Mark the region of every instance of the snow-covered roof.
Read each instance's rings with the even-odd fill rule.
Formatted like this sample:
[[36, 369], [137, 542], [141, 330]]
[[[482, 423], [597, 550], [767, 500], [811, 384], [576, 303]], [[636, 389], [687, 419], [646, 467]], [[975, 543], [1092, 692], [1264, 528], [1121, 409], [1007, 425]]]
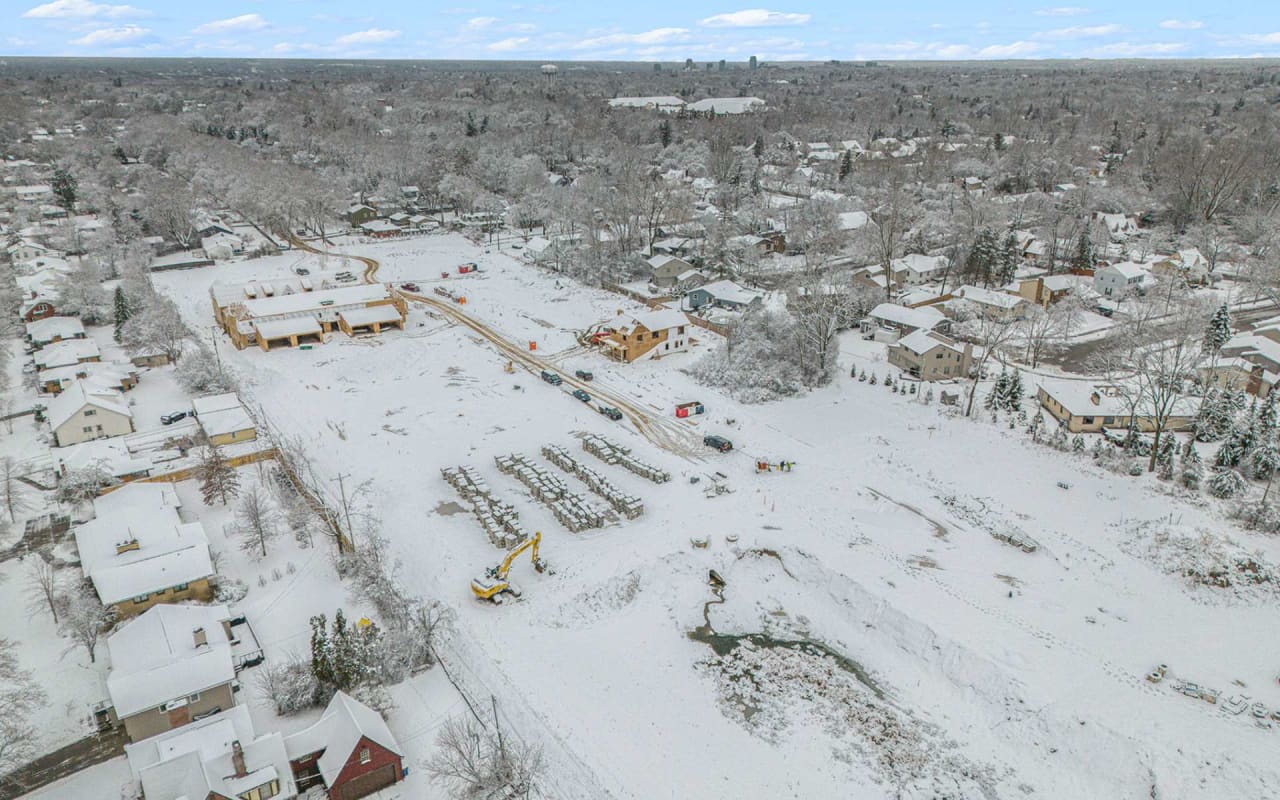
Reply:
[[680, 108], [686, 104], [683, 100], [674, 96], [646, 96], [644, 97], [620, 97], [609, 99], [607, 104], [612, 108]]
[[116, 478], [148, 472], [155, 464], [147, 455], [131, 453], [121, 437], [89, 441], [56, 449], [51, 452], [58, 470], [75, 470], [89, 468], [98, 468]]
[[96, 342], [91, 339], [70, 339], [49, 344], [34, 354], [33, 358], [37, 369], [46, 369], [75, 364], [87, 360], [100, 357], [100, 351]]
[[1087, 276], [1077, 275], [1067, 273], [1065, 274], [1045, 275], [1040, 279], [1044, 288], [1052, 292], [1057, 292], [1071, 290], [1090, 283], [1090, 279]]
[[26, 335], [34, 343], [38, 345], [49, 343], [57, 339], [69, 339], [85, 336], [85, 329], [81, 321], [76, 317], [54, 316], [32, 322], [26, 324]]
[[324, 750], [317, 764], [327, 785], [332, 785], [363, 736], [385, 748], [403, 756], [399, 745], [380, 714], [339, 690], [332, 698], [320, 720], [313, 725], [286, 738], [285, 746], [290, 759], [295, 759]]
[[196, 397], [192, 401], [192, 407], [198, 416], [202, 416], [208, 413], [242, 407], [242, 402], [236, 393], [231, 392]]
[[540, 254], [546, 250], [551, 245], [550, 241], [540, 236], [532, 236], [524, 245], [525, 250], [531, 252], [536, 255]]
[[254, 429], [256, 425], [246, 409], [237, 405], [236, 407], [199, 414], [197, 420], [207, 436], [212, 437]]
[[325, 307], [338, 308], [390, 299], [390, 292], [383, 283], [353, 285], [337, 288], [281, 294], [244, 301], [244, 306], [250, 318], [256, 319], [318, 311]]
[[1005, 309], [1012, 309], [1025, 302], [1025, 298], [999, 291], [995, 291], [970, 285], [960, 287], [955, 294], [965, 300], [982, 305]]
[[872, 309], [869, 316], [875, 319], [897, 325], [901, 325], [918, 329], [929, 330], [945, 319], [945, 315], [937, 309], [931, 306], [911, 308], [890, 303], [881, 303]]
[[287, 338], [292, 336], [315, 335], [322, 334], [323, 330], [321, 324], [314, 316], [308, 315], [258, 321], [253, 324], [259, 340], [266, 341]]
[[170, 486], [160, 483], [130, 483], [115, 490], [94, 499], [95, 514], [99, 516], [138, 511], [144, 513], [153, 510], [182, 507], [176, 492]]
[[[279, 781], [279, 797], [293, 797], [296, 791], [283, 736], [276, 731], [256, 737], [246, 705], [234, 707], [125, 747], [133, 779], [138, 782], [148, 800], [194, 800], [207, 797], [239, 797], [249, 790], [275, 780]], [[246, 774], [237, 779], [232, 754], [236, 742], [241, 748]]]
[[728, 98], [705, 98], [689, 105], [689, 110], [699, 112], [712, 112], [720, 114], [737, 114], [750, 112], [764, 107], [765, 103], [762, 99], [755, 97], [730, 97]]
[[658, 269], [669, 263], [682, 260], [674, 256], [667, 254], [660, 253], [654, 255], [647, 259], [647, 262], [652, 269]]
[[[235, 675], [230, 643], [222, 622], [231, 618], [226, 605], [201, 606], [160, 604], [152, 607], [106, 638], [112, 666], [107, 682], [108, 690], [117, 714], [121, 719], [232, 681]], [[194, 633], [197, 629], [204, 629], [207, 644], [196, 646]]]
[[81, 377], [95, 387], [105, 387], [117, 388], [128, 378], [136, 374], [136, 370], [132, 365], [116, 362], [86, 362], [39, 370], [37, 374], [37, 382], [41, 386], [54, 382], [64, 384]]
[[862, 211], [850, 211], [837, 214], [838, 225], [840, 230], [856, 230], [865, 226], [869, 220], [867, 213]]
[[391, 221], [384, 219], [376, 219], [361, 224], [361, 229], [370, 233], [389, 232], [398, 231], [401, 229]]
[[930, 256], [922, 254], [914, 253], [893, 260], [892, 266], [895, 271], [910, 270], [922, 274], [928, 274], [945, 269], [948, 259], [944, 256]]
[[689, 324], [687, 316], [682, 312], [673, 309], [661, 308], [633, 314], [621, 314], [606, 326], [621, 331], [627, 331], [641, 326], [650, 331], [655, 332]]
[[50, 400], [46, 412], [52, 430], [56, 431], [82, 409], [87, 406], [132, 418], [132, 411], [124, 402], [119, 392], [108, 390], [80, 380], [76, 380], [66, 386], [62, 392]]
[[955, 341], [937, 332], [923, 329], [917, 329], [910, 334], [900, 339], [897, 344], [918, 355], [923, 355], [937, 347], [945, 347], [957, 352], [963, 352]]
[[402, 321], [403, 318], [398, 308], [392, 304], [380, 304], [342, 310], [339, 315], [352, 327], [357, 327], [375, 324], [375, 323], [384, 324]]
[[1126, 279], [1139, 278], [1144, 278], [1149, 274], [1148, 267], [1132, 262], [1123, 262], [1100, 268], [1098, 272], [1112, 271], [1120, 275]]
[[762, 297], [761, 293], [743, 287], [729, 280], [721, 280], [699, 287], [696, 291], [704, 291], [716, 299], [736, 304], [747, 305]]
[[[1103, 416], [1126, 417], [1131, 414], [1131, 408], [1137, 411], [1138, 416], [1146, 415], [1150, 404], [1148, 400], [1133, 402], [1114, 386], [1095, 385], [1080, 381], [1059, 381], [1047, 382], [1041, 381], [1038, 387], [1060, 405], [1072, 416]], [[1198, 410], [1198, 399], [1187, 396], [1176, 398], [1171, 416], [1178, 417], [1194, 417]]]

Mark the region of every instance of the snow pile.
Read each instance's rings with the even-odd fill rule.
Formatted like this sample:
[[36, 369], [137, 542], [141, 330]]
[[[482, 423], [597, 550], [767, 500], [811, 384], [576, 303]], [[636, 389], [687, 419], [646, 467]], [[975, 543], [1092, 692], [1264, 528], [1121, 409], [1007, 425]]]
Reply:
[[1212, 594], [1201, 591], [1192, 592], [1196, 600], [1225, 596], [1249, 603], [1271, 601], [1280, 596], [1280, 571], [1259, 552], [1250, 552], [1232, 540], [1199, 528], [1195, 533], [1183, 534], [1166, 527], [1163, 520], [1131, 523], [1119, 544], [1126, 553], [1149, 562], [1166, 574], [1182, 576], [1193, 590], [1223, 590]]
[[993, 508], [988, 500], [980, 497], [963, 497], [953, 494], [937, 498], [954, 516], [977, 528], [985, 531], [995, 538], [1028, 552], [1038, 549], [1039, 544], [1016, 524]]
[[729, 715], [738, 718], [754, 734], [775, 743], [794, 729], [821, 725], [833, 742], [832, 756], [846, 763], [868, 763], [882, 782], [898, 789], [900, 797], [924, 797], [987, 798], [996, 796], [994, 769], [973, 764], [957, 751], [957, 744], [945, 738], [936, 727], [896, 708], [876, 695], [828, 654], [803, 646], [760, 647], [743, 638], [731, 651], [705, 660], [699, 665], [716, 676], [721, 704]]

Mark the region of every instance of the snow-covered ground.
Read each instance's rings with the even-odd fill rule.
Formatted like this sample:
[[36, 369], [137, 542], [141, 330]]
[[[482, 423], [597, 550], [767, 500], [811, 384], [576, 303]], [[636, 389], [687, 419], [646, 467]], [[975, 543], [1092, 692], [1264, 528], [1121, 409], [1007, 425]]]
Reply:
[[[532, 341], [570, 370], [586, 366], [602, 384], [665, 416], [679, 400], [702, 399], [709, 413], [686, 424], [733, 439], [735, 452], [686, 458], [659, 450], [623, 423], [612, 423], [531, 373], [504, 374], [505, 359], [476, 334], [415, 308], [407, 332], [355, 340], [339, 335], [312, 351], [221, 350], [249, 397], [279, 429], [304, 436], [322, 474], [372, 480], [384, 525], [414, 589], [456, 609], [457, 633], [444, 652], [471, 685], [494, 694], [521, 734], [548, 747], [550, 797], [825, 797], [835, 785], [855, 797], [1147, 797], [1216, 798], [1270, 796], [1280, 782], [1274, 755], [1280, 732], [1171, 690], [1179, 677], [1280, 708], [1276, 596], [1197, 588], [1170, 571], [1161, 534], [1229, 536], [1270, 564], [1280, 563], [1280, 544], [1227, 523], [1215, 502], [1188, 502], [1156, 481], [1115, 476], [1078, 457], [1039, 447], [1001, 425], [952, 418], [943, 409], [849, 378], [847, 357], [832, 386], [779, 404], [745, 408], [679, 373], [697, 354], [624, 367], [577, 349], [573, 334], [631, 304], [622, 297], [585, 289], [449, 235], [350, 248], [382, 260], [381, 280], [431, 282], [462, 261], [479, 261], [484, 273], [442, 281], [468, 298], [465, 310], [517, 342]], [[544, 443], [573, 446], [582, 432], [604, 433], [673, 473], [673, 482], [659, 486], [582, 453], [581, 458], [646, 504], [642, 518], [571, 535], [513, 479], [497, 472], [492, 458], [514, 452], [535, 458]], [[525, 601], [496, 607], [474, 601], [467, 583], [501, 556], [468, 514], [448, 513], [458, 498], [438, 470], [463, 463], [478, 468], [499, 496], [516, 504], [526, 528], [540, 531], [553, 576], [514, 567]], [[289, 255], [155, 277], [198, 329], [209, 330], [208, 282], [269, 274], [320, 258]], [[458, 706], [434, 677], [400, 690], [391, 728], [425, 753], [441, 716]], [[1042, 545], [1030, 555], [1000, 542], [991, 533], [1019, 530]], [[815, 641], [839, 656], [767, 645], [774, 640]], [[756, 474], [756, 459], [795, 461], [793, 472]], [[708, 499], [703, 490], [718, 470], [735, 492]], [[736, 648], [717, 634], [768, 634]], [[306, 624], [299, 601], [280, 636]], [[709, 568], [727, 581], [721, 599], [707, 586]], [[1159, 686], [1143, 677], [1162, 662], [1171, 673]], [[693, 536], [711, 540], [706, 550], [690, 547]]]

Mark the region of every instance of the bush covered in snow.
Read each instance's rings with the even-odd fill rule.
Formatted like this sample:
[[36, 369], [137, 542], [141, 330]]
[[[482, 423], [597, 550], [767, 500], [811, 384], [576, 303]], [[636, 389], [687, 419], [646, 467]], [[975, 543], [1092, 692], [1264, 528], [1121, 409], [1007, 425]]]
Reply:
[[803, 389], [803, 382], [796, 350], [797, 325], [787, 313], [767, 310], [748, 313], [731, 331], [726, 339], [686, 371], [702, 384], [723, 389], [740, 402], [761, 403], [797, 394]]
[[236, 387], [230, 377], [219, 367], [215, 355], [202, 345], [188, 352], [177, 365], [175, 376], [184, 389], [193, 394], [204, 394], [234, 391]]

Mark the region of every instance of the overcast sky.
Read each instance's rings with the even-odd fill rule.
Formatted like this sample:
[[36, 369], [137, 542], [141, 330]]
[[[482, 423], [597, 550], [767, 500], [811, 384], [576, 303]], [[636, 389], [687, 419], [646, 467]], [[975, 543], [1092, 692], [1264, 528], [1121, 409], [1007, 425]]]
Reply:
[[415, 58], [579, 60], [744, 60], [753, 53], [763, 60], [1045, 58], [1280, 57], [1280, 0], [1163, 1], [1131, 0], [1086, 6], [1046, 6], [1014, 0], [884, 2], [880, 0], [817, 0], [805, 3], [772, 3], [762, 8], [655, 0], [643, 3], [581, 0], [519, 4], [461, 0], [439, 3], [416, 0], [233, 0], [206, 4], [189, 0], [49, 0], [0, 0], [0, 55]]

